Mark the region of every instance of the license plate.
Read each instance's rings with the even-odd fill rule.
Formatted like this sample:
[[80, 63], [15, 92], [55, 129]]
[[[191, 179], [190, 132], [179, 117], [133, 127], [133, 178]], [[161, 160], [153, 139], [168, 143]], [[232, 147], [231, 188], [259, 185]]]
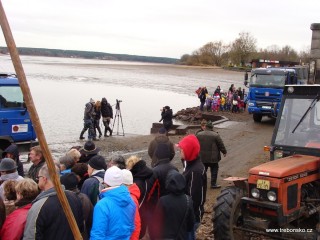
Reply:
[[271, 106], [262, 106], [263, 109], [271, 109]]
[[270, 188], [270, 182], [271, 181], [267, 180], [258, 179], [257, 182], [257, 188], [260, 189], [269, 190]]

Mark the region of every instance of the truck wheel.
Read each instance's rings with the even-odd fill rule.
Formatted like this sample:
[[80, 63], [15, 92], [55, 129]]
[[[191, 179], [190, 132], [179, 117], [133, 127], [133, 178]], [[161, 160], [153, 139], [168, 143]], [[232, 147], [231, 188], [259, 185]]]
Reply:
[[214, 235], [214, 240], [234, 240], [243, 239], [243, 234], [239, 231], [234, 231], [233, 226], [242, 226], [242, 218], [240, 205], [240, 201], [244, 194], [243, 190], [234, 186], [228, 187], [222, 190], [220, 194], [217, 198], [217, 201], [214, 207], [214, 214], [213, 218], [214, 230], [213, 229]]
[[262, 115], [258, 114], [253, 114], [253, 118], [254, 122], [261, 122], [262, 118]]

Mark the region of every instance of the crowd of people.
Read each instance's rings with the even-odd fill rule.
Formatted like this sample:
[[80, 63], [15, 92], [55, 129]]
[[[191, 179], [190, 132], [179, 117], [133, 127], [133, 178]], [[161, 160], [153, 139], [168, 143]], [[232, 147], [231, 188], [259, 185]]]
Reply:
[[227, 91], [225, 91], [218, 86], [214, 91], [210, 94], [205, 86], [204, 87], [200, 87], [195, 91], [200, 101], [200, 110], [203, 111], [205, 110], [218, 112], [219, 111], [230, 111], [233, 113], [239, 113], [245, 111], [246, 107], [246, 96], [245, 89], [241, 89], [240, 86], [237, 90], [233, 83]]
[[[175, 145], [171, 142], [165, 128], [161, 128], [153, 140], [149, 143], [148, 152], [150, 159], [142, 159], [135, 155], [125, 158], [120, 155], [106, 159], [100, 153], [100, 149], [93, 141], [89, 140], [82, 146], [75, 146], [70, 149], [55, 162], [56, 173], [59, 177], [79, 229], [84, 239], [196, 239], [196, 231], [200, 224], [203, 216], [207, 189], [207, 168], [211, 169], [211, 189], [221, 187], [217, 184], [218, 164], [221, 159], [221, 153], [226, 157], [227, 151], [219, 134], [213, 131], [211, 122], [202, 121], [200, 130], [195, 134], [188, 135], [183, 138]], [[0, 239], [74, 239], [72, 232], [59, 200], [40, 146], [31, 147], [29, 157], [32, 165], [26, 174], [17, 167], [21, 165], [16, 145], [12, 144], [3, 153], [3, 157], [0, 163]], [[180, 153], [182, 173], [171, 162], [176, 153], [176, 148]]]

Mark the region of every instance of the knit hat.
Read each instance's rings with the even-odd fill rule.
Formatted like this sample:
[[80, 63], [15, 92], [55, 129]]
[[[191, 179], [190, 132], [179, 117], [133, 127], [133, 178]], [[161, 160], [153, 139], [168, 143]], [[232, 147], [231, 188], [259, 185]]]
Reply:
[[211, 121], [208, 121], [206, 124], [206, 128], [207, 128], [211, 130], [213, 129], [213, 125]]
[[122, 171], [123, 184], [128, 185], [132, 185], [133, 183], [133, 177], [131, 171], [130, 171], [126, 169], [122, 169], [121, 171]]
[[107, 185], [111, 187], [116, 186], [121, 186], [119, 185], [123, 184], [122, 170], [119, 168], [115, 166], [111, 166], [113, 167], [108, 168], [105, 173], [104, 177], [104, 181]]
[[160, 143], [159, 145], [158, 143], [157, 149], [156, 147], [155, 154], [156, 158], [160, 159], [158, 160], [165, 159], [170, 159], [171, 155], [169, 145], [164, 143]]
[[164, 127], [161, 127], [158, 132], [160, 133], [158, 134], [166, 134], [167, 131], [166, 130]]
[[3, 172], [14, 170], [18, 168], [17, 167], [16, 164], [14, 160], [10, 158], [3, 158], [0, 163], [0, 171], [4, 171]]
[[77, 188], [78, 180], [78, 179], [75, 173], [71, 172], [61, 176], [60, 179], [61, 184], [64, 185], [66, 190], [73, 190]]
[[102, 169], [106, 170], [107, 169], [107, 165], [104, 157], [100, 155], [96, 155], [92, 157], [91, 157], [88, 163], [88, 165], [89, 165], [93, 168], [97, 170], [101, 170]]
[[80, 151], [81, 154], [91, 155], [96, 154], [100, 151], [100, 148], [96, 147], [93, 141], [87, 141], [84, 145], [84, 146]]
[[177, 145], [177, 146], [183, 150], [185, 157], [184, 161], [185, 160], [188, 161], [192, 161], [196, 159], [198, 157], [200, 150], [200, 145], [198, 140], [196, 136], [192, 134], [183, 138]]

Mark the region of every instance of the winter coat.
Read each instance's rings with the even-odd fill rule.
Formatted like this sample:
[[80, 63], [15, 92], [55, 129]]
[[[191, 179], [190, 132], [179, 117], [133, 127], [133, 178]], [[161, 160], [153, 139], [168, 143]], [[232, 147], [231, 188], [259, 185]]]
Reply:
[[[28, 212], [32, 205], [31, 206], [31, 201], [27, 201], [29, 202], [23, 205], [22, 205], [10, 214], [8, 215], [2, 228], [0, 234], [0, 239], [5, 240], [18, 240], [22, 239], [27, 217]], [[15, 204], [19, 206], [19, 201]]]
[[199, 141], [200, 145], [200, 157], [202, 162], [205, 163], [217, 163], [221, 160], [221, 156], [220, 152], [221, 152], [226, 155], [227, 151], [221, 138], [219, 134], [213, 131], [205, 129], [207, 130], [200, 132], [196, 135]]
[[80, 199], [82, 204], [82, 210], [84, 222], [84, 230], [82, 234], [83, 240], [85, 240], [89, 239], [92, 226], [93, 208], [93, 206], [90, 200], [87, 195], [82, 193], [77, 189], [74, 191]]
[[129, 192], [126, 186], [121, 185], [117, 187], [112, 187], [104, 189], [100, 195], [101, 200], [98, 202], [94, 208], [93, 220], [93, 224], [92, 229], [90, 235], [90, 240], [106, 240], [104, 239], [112, 240], [116, 240], [120, 239], [125, 240], [129, 240], [134, 230], [134, 220], [136, 208], [135, 204], [131, 197]]
[[18, 172], [14, 172], [14, 173], [7, 174], [0, 176], [0, 181], [2, 184], [0, 186], [0, 196], [3, 200], [5, 199], [4, 194], [4, 185], [5, 185], [7, 180], [14, 180], [19, 181], [24, 179], [24, 178], [18, 175]]
[[94, 114], [94, 107], [93, 103], [88, 102], [87, 104], [86, 102], [84, 113], [84, 120], [93, 120], [95, 112]]
[[186, 183], [186, 194], [190, 196], [191, 196], [193, 202], [193, 206], [195, 217], [195, 222], [199, 223], [201, 220], [204, 213], [204, 204], [206, 199], [207, 181], [207, 177], [204, 165], [203, 164], [200, 159], [201, 158], [197, 158], [197, 159], [186, 161], [186, 166], [185, 170], [183, 173], [184, 177], [185, 175]]
[[42, 161], [37, 164], [38, 165], [33, 164], [29, 169], [27, 176], [37, 182], [37, 180], [36, 180], [38, 176], [39, 171], [44, 164], [45, 164], [45, 160], [42, 160]]
[[140, 235], [141, 227], [141, 220], [139, 212], [139, 201], [138, 201], [140, 197], [140, 191], [137, 185], [136, 184], [132, 184], [132, 185], [128, 187], [128, 189], [130, 193], [130, 195], [136, 206], [135, 214], [134, 223], [135, 228], [130, 238], [130, 240], [138, 240]]
[[173, 143], [170, 140], [166, 135], [162, 134], [161, 134], [157, 136], [150, 142], [150, 143], [148, 147], [148, 154], [151, 159], [152, 159], [151, 166], [154, 167], [157, 163], [160, 160], [155, 156], [155, 152], [159, 144], [166, 144], [169, 146], [171, 154], [170, 156], [170, 160], [172, 160], [173, 159], [175, 155], [175, 151]]
[[83, 193], [87, 195], [91, 202], [93, 206], [95, 206], [99, 198], [99, 180], [94, 176], [97, 176], [103, 179], [104, 179], [105, 170], [102, 170], [94, 174], [84, 181], [84, 182], [81, 189], [81, 193]]
[[166, 179], [167, 175], [169, 171], [174, 170], [178, 172], [178, 169], [170, 163], [171, 159], [160, 159], [158, 163], [153, 169], [153, 174], [149, 181], [151, 186], [152, 186], [148, 196], [148, 200], [150, 200], [154, 203], [156, 204], [158, 200], [161, 196], [167, 195], [168, 193], [165, 187]]
[[111, 105], [107, 102], [106, 98], [102, 98], [101, 103], [101, 111], [102, 117], [108, 117], [113, 118], [113, 110]]
[[13, 154], [13, 160], [15, 160], [17, 167], [18, 174], [23, 177], [24, 177], [24, 172], [23, 165], [19, 158], [19, 153], [18, 146], [16, 144], [12, 144], [6, 148], [2, 153], [2, 157], [4, 158], [5, 157], [7, 153], [9, 153]]
[[169, 130], [173, 124], [172, 119], [173, 116], [172, 109], [166, 109], [168, 110], [163, 110], [161, 114], [161, 119], [160, 121], [164, 120], [163, 121], [163, 125], [166, 130], [169, 131]]
[[[26, 240], [42, 239], [51, 240], [61, 239], [68, 240], [73, 240], [74, 238], [66, 216], [59, 200], [56, 192], [54, 188], [49, 189], [49, 190], [41, 192], [37, 197], [32, 203], [32, 206], [28, 213], [27, 218], [23, 239]], [[80, 231], [81, 233], [83, 230], [83, 221], [82, 206], [81, 201], [78, 196], [74, 193], [70, 191], [65, 191], [66, 196]]]
[[153, 174], [153, 170], [146, 166], [146, 162], [144, 160], [140, 160], [134, 165], [130, 171], [132, 172], [133, 178], [133, 182], [139, 187], [140, 193], [139, 203], [140, 205], [139, 211], [141, 220], [141, 225], [140, 238], [141, 238], [145, 235], [148, 222], [149, 207], [147, 202], [147, 198], [148, 194], [149, 193], [151, 188], [150, 183], [149, 181]]
[[152, 233], [150, 234], [156, 239], [172, 239], [183, 240], [187, 239], [187, 232], [192, 232], [194, 225], [194, 220], [193, 203], [191, 198], [184, 193], [186, 184], [185, 179], [180, 173], [174, 171], [169, 173], [167, 179], [166, 184], [166, 188], [169, 194], [160, 198], [155, 211], [155, 219], [152, 221], [150, 229]]

